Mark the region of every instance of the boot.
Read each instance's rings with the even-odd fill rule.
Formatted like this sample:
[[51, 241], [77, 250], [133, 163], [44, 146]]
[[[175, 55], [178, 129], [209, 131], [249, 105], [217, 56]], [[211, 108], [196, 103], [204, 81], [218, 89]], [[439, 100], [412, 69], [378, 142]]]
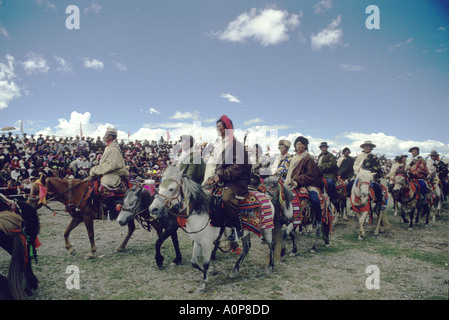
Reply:
[[244, 233], [243, 229], [239, 224], [239, 227], [236, 227], [232, 228], [232, 232], [230, 236], [226, 239], [229, 241], [238, 241], [239, 238], [243, 237], [243, 233]]

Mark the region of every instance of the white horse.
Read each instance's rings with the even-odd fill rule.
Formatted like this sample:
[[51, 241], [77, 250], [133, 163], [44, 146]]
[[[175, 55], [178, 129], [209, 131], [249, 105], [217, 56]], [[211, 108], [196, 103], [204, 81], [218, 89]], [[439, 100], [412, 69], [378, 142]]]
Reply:
[[[151, 216], [158, 217], [163, 214], [178, 214], [183, 211], [183, 216], [186, 220], [186, 230], [194, 244], [192, 256], [192, 266], [203, 272], [203, 279], [196, 291], [198, 293], [203, 293], [207, 287], [208, 281], [208, 270], [210, 266], [212, 252], [214, 249], [215, 243], [221, 235], [220, 231], [221, 227], [213, 227], [210, 223], [209, 209], [210, 197], [207, 193], [201, 186], [182, 174], [177, 167], [170, 166], [164, 171], [158, 193], [149, 208]], [[241, 238], [243, 246], [242, 252], [231, 273], [230, 278], [238, 276], [240, 267], [248, 252], [251, 246], [249, 234], [249, 230], [244, 230], [244, 236]], [[270, 249], [270, 261], [268, 267], [268, 272], [272, 272], [274, 264], [274, 256], [273, 252], [274, 246], [272, 232], [272, 228], [261, 229], [261, 232]], [[201, 267], [198, 262], [201, 252], [203, 256], [203, 266]], [[274, 208], [270, 201], [271, 211], [273, 214]]]
[[433, 203], [433, 207], [431, 212], [432, 214], [432, 221], [435, 221], [437, 216], [438, 218], [441, 214], [443, 198], [443, 190], [439, 182], [438, 177], [435, 182], [435, 180], [434, 180], [432, 185], [433, 189], [433, 197], [434, 195]]
[[375, 197], [374, 190], [372, 186], [373, 180], [373, 173], [367, 170], [362, 169], [356, 176], [351, 192], [351, 203], [354, 211], [356, 212], [359, 219], [359, 235], [358, 239], [362, 241], [365, 236], [365, 232], [363, 225], [368, 217], [371, 217], [373, 212], [376, 212], [378, 217], [378, 222], [373, 235], [378, 235], [380, 231], [381, 226], [386, 228], [390, 226], [388, 221], [385, 208], [378, 207], [378, 201], [375, 201]]

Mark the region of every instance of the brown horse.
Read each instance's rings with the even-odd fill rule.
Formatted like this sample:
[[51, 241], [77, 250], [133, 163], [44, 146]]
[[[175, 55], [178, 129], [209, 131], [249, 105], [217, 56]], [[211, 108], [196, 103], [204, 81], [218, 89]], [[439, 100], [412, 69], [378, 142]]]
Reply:
[[[40, 179], [33, 183], [28, 202], [38, 208], [44, 205], [54, 212], [56, 211], [45, 205], [47, 201], [52, 200], [58, 201], [65, 205], [65, 211], [69, 212], [72, 218], [64, 233], [65, 247], [70, 254], [75, 255], [76, 252], [72, 244], [70, 243], [69, 238], [71, 231], [77, 227], [80, 223], [84, 222], [91, 245], [90, 250], [86, 255], [86, 259], [94, 258], [97, 250], [95, 243], [94, 232], [94, 220], [97, 216], [97, 211], [101, 211], [101, 204], [102, 200], [100, 195], [93, 195], [93, 187], [89, 179], [84, 180], [72, 179], [46, 178], [45, 175], [41, 175]], [[97, 201], [92, 201], [92, 197], [95, 197]], [[46, 197], [52, 197], [47, 200]]]

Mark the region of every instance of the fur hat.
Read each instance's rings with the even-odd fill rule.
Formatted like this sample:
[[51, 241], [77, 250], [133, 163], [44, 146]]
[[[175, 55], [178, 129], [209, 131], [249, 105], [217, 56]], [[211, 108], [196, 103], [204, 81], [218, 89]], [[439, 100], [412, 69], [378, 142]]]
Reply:
[[419, 147], [413, 147], [411, 148], [410, 148], [408, 152], [410, 153], [415, 150], [418, 152], [418, 155], [420, 151]]
[[306, 145], [306, 150], [308, 150], [308, 148], [309, 140], [306, 138], [302, 136], [300, 136], [296, 138], [294, 144], [296, 150], [296, 144], [297, 142], [301, 142], [302, 144]]
[[288, 149], [290, 148], [291, 144], [291, 142], [287, 140], [280, 140], [278, 144], [279, 146], [283, 145]]

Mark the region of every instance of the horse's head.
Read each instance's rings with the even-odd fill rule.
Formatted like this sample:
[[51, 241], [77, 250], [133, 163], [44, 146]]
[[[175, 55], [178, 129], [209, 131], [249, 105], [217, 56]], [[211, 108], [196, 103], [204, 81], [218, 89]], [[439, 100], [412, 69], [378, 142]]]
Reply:
[[145, 188], [135, 185], [126, 191], [122, 208], [117, 219], [118, 223], [122, 226], [126, 225], [139, 213], [141, 205], [141, 195], [144, 189]]
[[181, 186], [182, 174], [179, 169], [173, 166], [169, 166], [163, 173], [162, 176], [162, 180], [157, 193], [155, 199], [152, 203], [149, 208], [150, 214], [153, 218], [159, 218], [166, 210], [170, 210], [178, 206], [182, 206], [182, 193]]
[[38, 209], [42, 206], [47, 193], [47, 190], [45, 186], [46, 181], [46, 177], [45, 174], [41, 174], [40, 178], [37, 180], [31, 182], [31, 185], [30, 192], [27, 198], [27, 203], [37, 209]]
[[157, 194], [149, 209], [151, 217], [158, 218], [163, 214], [161, 213], [168, 211], [179, 212], [179, 210], [189, 208], [189, 211], [203, 212], [208, 210], [210, 196], [204, 191], [200, 185], [181, 173], [177, 167], [169, 166], [164, 172], [162, 176], [162, 180]]
[[392, 194], [393, 198], [397, 200], [402, 192], [406, 185], [406, 178], [405, 174], [400, 173], [396, 175], [394, 179], [394, 186], [392, 190]]
[[361, 171], [357, 174], [355, 182], [352, 189], [352, 194], [353, 198], [356, 198], [360, 204], [365, 204], [368, 200], [370, 196], [370, 190], [373, 179], [374, 179], [374, 174], [367, 170], [359, 170]]
[[278, 176], [270, 176], [264, 180], [266, 190], [266, 194], [271, 198], [270, 200], [274, 203], [278, 203], [282, 206], [282, 211], [287, 218], [291, 218], [293, 214], [293, 208], [291, 204], [293, 196], [292, 190], [287, 185], [282, 182]]

